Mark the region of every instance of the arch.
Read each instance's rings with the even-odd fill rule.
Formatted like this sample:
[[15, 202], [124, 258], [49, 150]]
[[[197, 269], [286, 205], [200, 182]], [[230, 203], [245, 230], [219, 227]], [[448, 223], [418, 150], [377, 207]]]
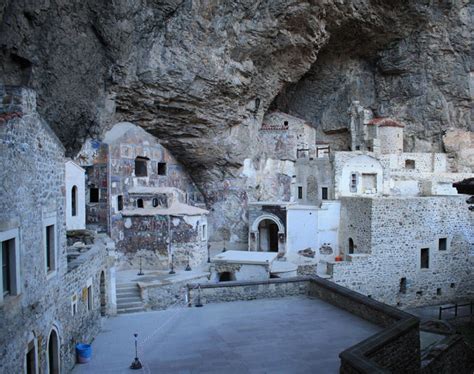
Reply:
[[252, 231], [257, 232], [259, 227], [260, 223], [265, 220], [270, 220], [277, 224], [279, 233], [284, 233], [285, 229], [283, 224], [279, 218], [275, 215], [270, 213], [266, 213], [256, 218], [252, 225]]
[[60, 374], [60, 342], [58, 329], [53, 325], [50, 332], [48, 339], [47, 346], [47, 352], [48, 374]]
[[219, 273], [219, 282], [235, 281], [236, 279], [235, 274], [232, 272], [227, 271]]
[[[250, 240], [253, 241], [255, 251], [272, 251], [285, 252], [285, 228], [282, 222], [276, 215], [269, 213], [265, 213], [255, 219], [252, 225], [250, 236]], [[266, 220], [269, 223], [265, 223]]]
[[107, 301], [106, 294], [106, 290], [105, 273], [103, 270], [100, 275], [100, 306], [101, 316], [106, 316]]
[[72, 189], [71, 187], [71, 215], [73, 216], [77, 216], [78, 208], [78, 189], [76, 185], [73, 185]]
[[349, 238], [348, 241], [348, 252], [349, 254], [353, 254], [354, 252], [354, 242], [352, 238]]

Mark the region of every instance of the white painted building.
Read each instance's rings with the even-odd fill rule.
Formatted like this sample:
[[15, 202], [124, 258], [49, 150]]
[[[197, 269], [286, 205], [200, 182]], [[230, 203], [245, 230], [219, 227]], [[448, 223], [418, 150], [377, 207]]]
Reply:
[[66, 226], [67, 230], [80, 230], [85, 229], [85, 170], [80, 166], [70, 159], [65, 164], [65, 177], [66, 199]]

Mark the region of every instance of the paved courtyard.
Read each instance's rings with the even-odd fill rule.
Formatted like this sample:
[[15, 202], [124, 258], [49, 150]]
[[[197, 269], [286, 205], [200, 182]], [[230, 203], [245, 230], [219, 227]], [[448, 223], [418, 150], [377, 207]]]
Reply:
[[[370, 323], [320, 300], [301, 297], [286, 297], [288, 298], [232, 302], [206, 305], [202, 308], [187, 308], [123, 315], [106, 320], [100, 333], [92, 344], [93, 352], [91, 363], [76, 366], [72, 373], [130, 373], [134, 372], [155, 373], [305, 373], [338, 373], [340, 363], [338, 355], [344, 349], [381, 330]], [[140, 371], [131, 371], [129, 366], [134, 357], [133, 333], [139, 333], [139, 356], [144, 368]]]

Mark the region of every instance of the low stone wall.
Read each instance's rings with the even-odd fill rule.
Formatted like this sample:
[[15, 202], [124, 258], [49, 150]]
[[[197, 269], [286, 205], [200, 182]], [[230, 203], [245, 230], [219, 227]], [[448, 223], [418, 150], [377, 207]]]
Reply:
[[[140, 282], [138, 284], [141, 291], [141, 296], [147, 310], [162, 310], [174, 307], [183, 306], [187, 305], [187, 283], [189, 283], [189, 279], [184, 281], [164, 284], [148, 284]], [[194, 282], [208, 282], [208, 276], [202, 276], [191, 280]]]
[[451, 335], [442, 340], [435, 348], [431, 350], [428, 356], [423, 358], [421, 373], [426, 374], [448, 373], [471, 374], [474, 372], [474, 352], [464, 341], [461, 335]]
[[[241, 282], [237, 281], [214, 284], [200, 284], [201, 303], [205, 304], [209, 303], [259, 299], [270, 298], [274, 298], [299, 295], [306, 295], [308, 291], [309, 278], [297, 278], [288, 279], [273, 279], [258, 281], [249, 281]], [[191, 304], [195, 304], [199, 292], [197, 283], [192, 284], [188, 284], [188, 299]]]
[[[203, 304], [217, 302], [244, 300], [301, 295], [316, 297], [380, 326], [385, 327], [383, 331], [346, 350], [340, 354], [341, 362], [340, 373], [355, 373], [392, 372], [415, 373], [420, 371], [419, 320], [411, 315], [321, 278], [317, 277], [298, 277], [290, 279], [270, 279], [265, 281], [245, 282], [230, 282], [215, 284], [200, 284], [200, 300]], [[190, 303], [195, 304], [199, 293], [198, 284], [188, 284], [188, 296]]]

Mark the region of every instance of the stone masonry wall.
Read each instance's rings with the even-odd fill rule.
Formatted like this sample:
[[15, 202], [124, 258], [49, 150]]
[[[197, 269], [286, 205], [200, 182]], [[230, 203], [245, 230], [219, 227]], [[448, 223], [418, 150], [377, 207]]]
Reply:
[[[439, 196], [435, 197], [389, 198], [376, 199], [364, 198], [342, 198], [342, 212], [351, 211], [351, 219], [342, 219], [340, 243], [346, 243], [348, 233], [355, 227], [372, 232], [371, 255], [355, 258], [351, 261], [336, 262], [329, 266], [332, 271], [332, 281], [391, 305], [412, 306], [449, 302], [457, 298], [472, 296], [472, 290], [465, 284], [472, 284], [473, 270], [470, 248], [472, 244], [472, 230], [474, 217], [468, 209], [463, 196]], [[420, 248], [429, 248], [429, 269], [420, 269]], [[366, 204], [371, 207], [371, 221], [366, 219], [366, 210], [354, 209], [357, 204]], [[437, 243], [440, 238], [447, 238], [447, 250], [440, 250]], [[405, 290], [402, 283], [406, 285]]]
[[[15, 109], [18, 115], [11, 117], [6, 106], [2, 108], [0, 128], [0, 156], [2, 163], [0, 178], [2, 182], [2, 198], [0, 202], [0, 232], [17, 228], [20, 254], [19, 270], [20, 274], [19, 294], [5, 297], [0, 304], [0, 373], [19, 373], [24, 371], [25, 356], [30, 339], [35, 339], [37, 344], [39, 373], [47, 373], [47, 347], [49, 334], [53, 327], [58, 330], [61, 349], [61, 371], [68, 372], [74, 361], [71, 351], [73, 342], [85, 339], [90, 342], [100, 323], [97, 310], [100, 306], [100, 298], [94, 298], [92, 311], [86, 311], [79, 300], [77, 314], [73, 317], [71, 313], [71, 290], [78, 292], [86, 285], [86, 278], [91, 278], [95, 296], [99, 294], [99, 287], [96, 281], [96, 274], [104, 265], [105, 251], [93, 260], [69, 273], [67, 267], [66, 251], [64, 149], [49, 127], [35, 111], [35, 97], [33, 91], [11, 87], [0, 87], [3, 102], [10, 100], [20, 103]], [[55, 240], [57, 251], [55, 272], [47, 273], [45, 265], [45, 219], [50, 224], [52, 219], [56, 227]]]

